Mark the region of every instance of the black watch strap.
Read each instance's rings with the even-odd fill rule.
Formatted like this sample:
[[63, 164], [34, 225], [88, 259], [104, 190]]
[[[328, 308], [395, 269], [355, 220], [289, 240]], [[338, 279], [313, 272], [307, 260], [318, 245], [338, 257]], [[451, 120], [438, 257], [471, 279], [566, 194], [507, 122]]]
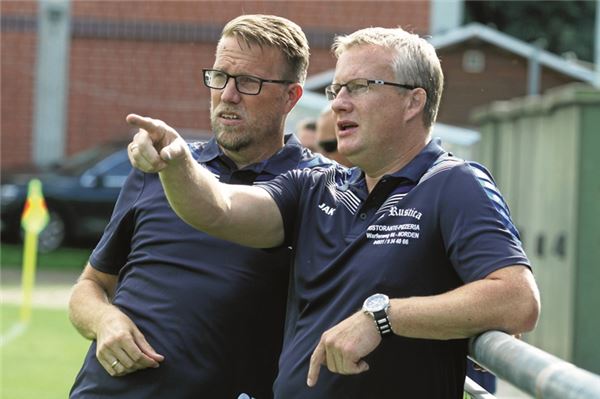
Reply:
[[377, 328], [379, 332], [382, 337], [391, 336], [392, 334], [391, 324], [389, 320], [388, 316], [385, 310], [381, 310], [373, 313], [373, 317]]

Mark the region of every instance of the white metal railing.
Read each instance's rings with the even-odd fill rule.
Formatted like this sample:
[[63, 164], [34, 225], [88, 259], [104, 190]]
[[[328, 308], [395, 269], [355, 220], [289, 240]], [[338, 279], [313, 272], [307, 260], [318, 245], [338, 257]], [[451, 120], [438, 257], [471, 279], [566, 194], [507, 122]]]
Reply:
[[500, 331], [489, 331], [471, 339], [469, 345], [470, 356], [478, 363], [499, 377], [527, 393], [537, 398], [554, 399], [600, 399], [600, 376], [580, 368]]

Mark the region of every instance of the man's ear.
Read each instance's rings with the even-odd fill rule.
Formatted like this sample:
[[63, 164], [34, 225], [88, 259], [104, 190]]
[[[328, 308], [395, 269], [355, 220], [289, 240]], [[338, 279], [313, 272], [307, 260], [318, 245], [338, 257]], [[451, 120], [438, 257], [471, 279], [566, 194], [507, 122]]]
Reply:
[[290, 112], [299, 100], [303, 94], [303, 90], [302, 86], [298, 83], [293, 83], [288, 86], [286, 95], [287, 95], [286, 99], [285, 110], [286, 113]]
[[427, 94], [425, 90], [421, 88], [415, 88], [410, 92], [405, 114], [405, 123], [412, 119], [417, 115], [421, 115], [424, 109], [427, 99]]

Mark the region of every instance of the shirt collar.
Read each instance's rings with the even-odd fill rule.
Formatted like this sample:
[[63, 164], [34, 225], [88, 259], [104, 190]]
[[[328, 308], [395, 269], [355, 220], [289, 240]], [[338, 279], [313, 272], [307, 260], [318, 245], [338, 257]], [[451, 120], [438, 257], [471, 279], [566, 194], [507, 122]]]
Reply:
[[[263, 161], [249, 165], [243, 168], [245, 170], [251, 170], [257, 173], [267, 172], [273, 175], [281, 174], [288, 170], [296, 168], [299, 162], [302, 158], [304, 149], [295, 135], [287, 133], [284, 137], [284, 146], [271, 157]], [[208, 163], [220, 157], [227, 165], [233, 165], [233, 162], [224, 153], [217, 143], [214, 136], [208, 142], [201, 144], [192, 144], [191, 147], [195, 159], [201, 163]]]
[[197, 142], [190, 144], [190, 147], [195, 160], [201, 163], [207, 163], [219, 157], [220, 156], [225, 156], [217, 144], [214, 136], [209, 141], [205, 142]]
[[441, 154], [445, 153], [444, 149], [441, 146], [441, 141], [438, 137], [430, 141], [410, 162], [401, 169], [389, 175], [396, 178], [404, 178], [416, 183], [420, 180], [423, 175], [428, 171]]
[[[445, 152], [441, 145], [441, 141], [438, 137], [430, 141], [410, 162], [401, 169], [391, 174], [387, 175], [395, 179], [407, 179], [412, 182], [417, 183], [420, 179], [430, 168], [440, 155]], [[352, 187], [352, 186], [357, 188], [361, 187], [366, 190], [366, 185], [363, 171], [356, 166], [348, 171], [349, 177], [347, 181], [347, 185]]]

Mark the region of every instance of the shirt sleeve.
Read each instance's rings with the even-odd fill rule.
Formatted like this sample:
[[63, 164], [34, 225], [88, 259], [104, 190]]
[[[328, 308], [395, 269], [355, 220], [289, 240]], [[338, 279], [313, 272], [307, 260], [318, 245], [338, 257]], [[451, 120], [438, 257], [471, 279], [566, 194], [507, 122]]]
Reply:
[[296, 228], [296, 221], [298, 213], [298, 206], [302, 193], [303, 180], [308, 176], [308, 171], [306, 170], [293, 170], [285, 173], [267, 182], [258, 183], [257, 186], [267, 191], [275, 201], [280, 211], [283, 220], [285, 236], [284, 245], [292, 245], [294, 239]]
[[451, 169], [441, 192], [439, 220], [442, 235], [448, 256], [457, 272], [464, 282], [468, 282], [483, 278], [492, 272], [501, 268], [517, 264], [531, 266], [523, 250], [518, 232], [511, 219], [508, 207], [489, 172], [479, 164], [465, 163]]
[[139, 170], [133, 169], [127, 178], [122, 188], [116, 203], [110, 220], [106, 227], [102, 236], [99, 242], [91, 254], [89, 262], [96, 269], [102, 272], [116, 275], [126, 263], [129, 255], [135, 222], [134, 213], [134, 205], [144, 189], [145, 174]]

